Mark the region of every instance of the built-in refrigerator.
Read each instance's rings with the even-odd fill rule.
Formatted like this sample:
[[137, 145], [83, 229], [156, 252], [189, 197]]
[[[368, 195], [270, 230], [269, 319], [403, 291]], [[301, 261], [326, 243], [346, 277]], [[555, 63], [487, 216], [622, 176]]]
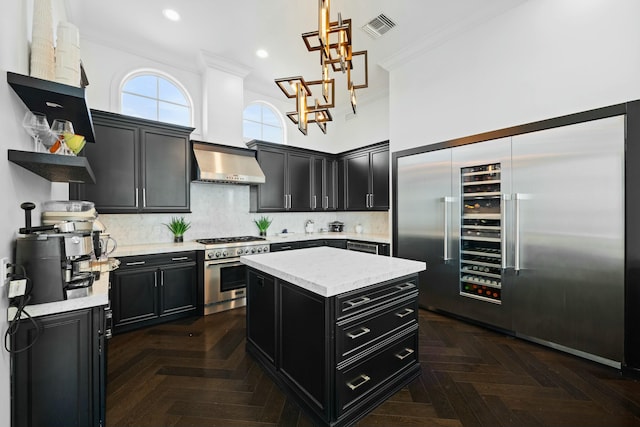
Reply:
[[412, 150], [395, 156], [394, 254], [399, 257], [425, 261], [428, 267], [420, 276], [420, 305], [470, 319], [535, 341], [614, 366], [619, 366], [624, 354], [624, 206], [625, 116], [619, 115], [529, 132], [515, 131], [514, 135], [450, 148], [440, 145], [434, 150]]

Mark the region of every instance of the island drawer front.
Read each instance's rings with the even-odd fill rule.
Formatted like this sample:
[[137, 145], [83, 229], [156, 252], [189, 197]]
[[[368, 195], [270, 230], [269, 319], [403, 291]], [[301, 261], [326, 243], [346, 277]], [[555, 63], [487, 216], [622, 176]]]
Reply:
[[350, 317], [336, 324], [336, 362], [339, 363], [355, 355], [364, 348], [382, 340], [398, 332], [409, 325], [417, 322], [418, 316], [418, 304], [416, 294], [395, 303], [380, 307], [355, 318]]
[[336, 408], [338, 417], [353, 406], [375, 392], [379, 387], [387, 385], [391, 381], [400, 373], [418, 362], [418, 333], [415, 331], [409, 335], [394, 342], [386, 348], [356, 363], [347, 366], [342, 370], [336, 371]]
[[336, 318], [338, 319], [380, 306], [402, 297], [406, 296], [418, 290], [417, 281], [417, 276], [410, 276], [399, 279], [372, 286], [366, 288], [351, 292], [344, 293], [337, 296], [336, 313]]

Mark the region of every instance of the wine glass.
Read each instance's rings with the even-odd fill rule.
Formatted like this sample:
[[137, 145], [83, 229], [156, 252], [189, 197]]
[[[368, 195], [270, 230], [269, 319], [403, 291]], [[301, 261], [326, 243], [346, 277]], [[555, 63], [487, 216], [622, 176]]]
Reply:
[[46, 117], [47, 116], [41, 113], [28, 111], [25, 116], [22, 124], [27, 133], [34, 138], [34, 151], [36, 152], [40, 151], [40, 147], [45, 143], [50, 141], [50, 137], [51, 131]]
[[74, 135], [74, 131], [72, 123], [71, 121], [60, 119], [55, 119], [51, 126], [51, 132], [57, 137], [57, 141], [54, 142], [54, 147], [50, 148], [50, 151], [54, 150], [55, 153], [60, 154], [69, 155], [73, 155], [73, 153], [67, 146], [64, 139], [71, 135]]

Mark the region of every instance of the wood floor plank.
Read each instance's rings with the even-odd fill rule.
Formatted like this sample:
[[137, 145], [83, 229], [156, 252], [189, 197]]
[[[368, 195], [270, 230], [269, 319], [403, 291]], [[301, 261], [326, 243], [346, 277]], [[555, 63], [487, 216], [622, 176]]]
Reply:
[[[640, 427], [640, 382], [622, 376], [617, 370], [436, 313], [419, 310], [419, 344], [421, 375], [357, 423], [358, 427], [379, 426], [506, 427], [575, 426]], [[245, 312], [243, 308], [204, 317], [192, 318], [118, 335], [108, 342], [107, 409], [107, 427], [136, 426], [310, 427], [314, 425], [308, 415], [291, 399], [286, 396], [245, 350]]]

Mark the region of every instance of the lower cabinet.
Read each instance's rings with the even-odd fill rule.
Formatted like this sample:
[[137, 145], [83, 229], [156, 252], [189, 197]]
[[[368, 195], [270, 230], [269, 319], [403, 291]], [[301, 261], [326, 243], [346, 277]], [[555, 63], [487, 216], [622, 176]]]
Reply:
[[420, 374], [418, 351], [418, 280], [416, 275], [407, 276], [332, 297], [324, 297], [252, 268], [248, 268], [247, 339], [247, 350], [266, 370], [280, 387], [303, 407], [317, 425], [344, 426], [355, 423]]
[[105, 426], [105, 376], [106, 358], [104, 312], [104, 307], [89, 308], [34, 318], [37, 328], [28, 320], [21, 320], [17, 334], [11, 340], [12, 355], [11, 410], [13, 427], [58, 426], [62, 427]]
[[115, 333], [195, 315], [197, 304], [197, 281], [196, 251], [120, 258], [120, 268], [112, 272], [110, 297], [113, 313], [113, 323]]

